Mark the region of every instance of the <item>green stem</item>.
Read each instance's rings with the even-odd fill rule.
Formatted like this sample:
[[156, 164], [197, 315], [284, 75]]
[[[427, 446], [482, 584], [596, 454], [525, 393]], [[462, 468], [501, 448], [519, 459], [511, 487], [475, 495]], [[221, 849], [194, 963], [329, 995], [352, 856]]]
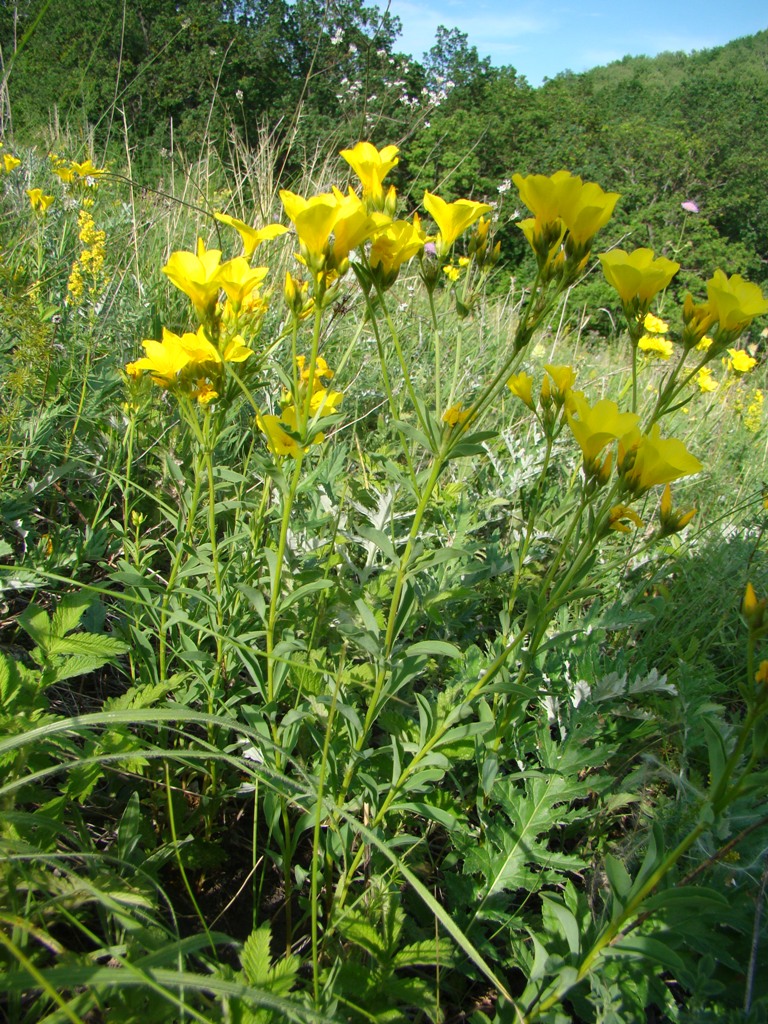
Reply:
[[320, 887], [319, 883], [320, 859], [320, 838], [324, 807], [323, 802], [325, 780], [331, 739], [342, 675], [344, 658], [343, 653], [337, 669], [335, 683], [327, 720], [317, 786], [316, 811], [313, 834], [311, 877], [311, 924], [314, 1004], [319, 1007], [320, 993], [319, 926], [318, 915], [320, 907]]
[[267, 702], [271, 706], [276, 698], [274, 679], [274, 661], [275, 633], [288, 532], [293, 504], [300, 480], [304, 454], [304, 449], [300, 449], [296, 457], [287, 495], [284, 501], [275, 564], [274, 575], [272, 581], [266, 633], [267, 681]]

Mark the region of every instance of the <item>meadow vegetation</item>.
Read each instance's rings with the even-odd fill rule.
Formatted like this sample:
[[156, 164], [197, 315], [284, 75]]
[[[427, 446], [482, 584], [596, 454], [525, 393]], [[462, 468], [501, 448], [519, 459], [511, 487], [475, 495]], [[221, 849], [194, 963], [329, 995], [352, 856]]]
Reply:
[[495, 1022], [764, 1021], [768, 1010], [766, 959], [768, 615], [764, 290], [748, 274], [756, 243], [722, 236], [687, 192], [677, 195], [674, 245], [628, 231], [620, 184], [580, 167], [505, 165], [503, 188], [466, 190], [421, 180], [430, 164], [389, 141], [318, 132], [317, 158], [261, 127], [258, 145], [203, 137], [195, 160], [174, 156], [162, 178], [138, 175], [126, 122], [124, 157], [101, 158], [75, 130], [24, 143], [6, 133], [0, 153], [0, 609], [0, 1011], [8, 1022]]

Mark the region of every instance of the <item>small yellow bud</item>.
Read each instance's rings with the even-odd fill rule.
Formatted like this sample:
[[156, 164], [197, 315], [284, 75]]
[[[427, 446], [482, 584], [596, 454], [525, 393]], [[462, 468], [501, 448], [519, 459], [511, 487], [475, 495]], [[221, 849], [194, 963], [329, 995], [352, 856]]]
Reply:
[[759, 630], [762, 626], [766, 608], [768, 601], [764, 598], [758, 599], [751, 582], [748, 582], [746, 587], [742, 605], [742, 612], [743, 616], [751, 630]]

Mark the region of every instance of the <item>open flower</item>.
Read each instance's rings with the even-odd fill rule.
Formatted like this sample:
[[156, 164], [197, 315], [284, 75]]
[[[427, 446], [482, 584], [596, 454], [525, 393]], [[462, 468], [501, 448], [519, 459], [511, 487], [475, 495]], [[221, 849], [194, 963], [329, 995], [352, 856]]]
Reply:
[[606, 193], [597, 183], [587, 182], [565, 170], [561, 170], [552, 175], [512, 175], [521, 199], [534, 215], [533, 219], [519, 223], [541, 263], [550, 262], [564, 239], [567, 254], [575, 259], [577, 267], [587, 258], [594, 236], [609, 220], [619, 197], [619, 193]]
[[729, 348], [728, 353], [729, 358], [723, 360], [726, 368], [735, 373], [741, 374], [746, 373], [753, 369], [757, 364], [757, 360], [745, 351]]
[[422, 250], [426, 240], [426, 234], [422, 228], [418, 214], [414, 214], [413, 221], [399, 220], [391, 223], [378, 232], [371, 246], [369, 260], [372, 269], [377, 270], [385, 287], [389, 287], [396, 278], [401, 266]]
[[237, 257], [220, 265], [215, 280], [218, 286], [224, 290], [235, 312], [239, 311], [243, 303], [264, 281], [268, 273], [268, 268], [264, 267], [252, 268], [245, 257]]
[[735, 274], [728, 278], [722, 270], [716, 270], [712, 278], [707, 283], [708, 305], [718, 324], [720, 332], [727, 332], [735, 337], [748, 327], [755, 317], [768, 313], [768, 301], [763, 296], [760, 287], [745, 280], [739, 275]]
[[646, 332], [653, 334], [663, 334], [669, 332], [669, 324], [652, 313], [648, 312], [643, 321], [643, 326]]
[[640, 435], [639, 440], [635, 437], [622, 439], [622, 444], [627, 451], [622, 461], [622, 473], [625, 482], [631, 492], [637, 496], [656, 485], [669, 483], [681, 477], [698, 473], [703, 468], [701, 463], [696, 457], [689, 453], [682, 441], [672, 438], [663, 440], [660, 436], [660, 428], [658, 424], [654, 424], [649, 434]]
[[712, 377], [712, 371], [710, 367], [704, 366], [697, 371], [695, 381], [701, 391], [705, 393], [710, 393], [714, 391], [719, 387], [719, 383]]
[[287, 190], [281, 190], [280, 195], [286, 214], [294, 226], [301, 246], [302, 255], [311, 270], [320, 271], [325, 267], [331, 237], [338, 215], [338, 204], [335, 194], [325, 193], [306, 199]]
[[188, 295], [201, 319], [205, 319], [213, 312], [220, 290], [218, 275], [222, 251], [213, 249], [207, 250], [202, 240], [198, 238], [197, 253], [178, 251], [173, 253], [162, 270], [175, 286]]
[[523, 371], [519, 373], [511, 376], [506, 383], [511, 393], [522, 400], [531, 410], [535, 410], [535, 406], [532, 393], [533, 377]]
[[545, 364], [544, 368], [547, 373], [542, 383], [541, 394], [542, 402], [546, 404], [552, 401], [556, 406], [561, 407], [565, 401], [566, 393], [570, 391], [576, 379], [576, 373], [570, 365], [557, 365]]
[[45, 214], [48, 208], [54, 201], [54, 196], [50, 195], [44, 195], [40, 188], [26, 190], [32, 209], [39, 214]]
[[[279, 416], [271, 414], [257, 414], [257, 425], [265, 435], [268, 448], [274, 455], [288, 455], [296, 459], [303, 451], [307, 451], [308, 447], [302, 447], [295, 435], [297, 431], [297, 416], [296, 409], [292, 404], [283, 408]], [[320, 444], [324, 439], [323, 433], [318, 433], [313, 436], [311, 444]]]
[[21, 165], [21, 160], [18, 158], [8, 153], [4, 153], [2, 158], [2, 162], [0, 165], [6, 174], [10, 174], [14, 169]]
[[363, 198], [370, 200], [372, 209], [382, 209], [384, 204], [383, 178], [399, 163], [398, 147], [389, 145], [378, 151], [372, 143], [359, 141], [353, 149], [340, 150], [340, 155], [350, 166], [361, 182], [363, 189]]
[[215, 213], [214, 215], [217, 220], [234, 228], [241, 236], [244, 250], [243, 255], [246, 260], [250, 260], [256, 248], [264, 241], [271, 240], [287, 232], [287, 227], [276, 223], [270, 224], [260, 229], [255, 228], [240, 220], [224, 213]]
[[566, 414], [570, 429], [583, 452], [585, 468], [590, 469], [597, 465], [598, 456], [608, 444], [626, 435], [635, 428], [639, 422], [639, 416], [633, 412], [622, 413], [615, 402], [608, 399], [601, 399], [591, 407], [582, 393], [573, 390], [569, 396], [568, 406]]
[[352, 190], [346, 195], [335, 189], [332, 194], [326, 193], [307, 199], [283, 189], [280, 194], [286, 213], [294, 225], [301, 245], [301, 257], [315, 274], [331, 269], [343, 274], [348, 266], [346, 262], [350, 251], [376, 233], [380, 226], [381, 215], [370, 216], [365, 206]]
[[95, 178], [105, 173], [105, 168], [97, 168], [89, 157], [86, 161], [79, 163], [71, 160], [70, 167], [72, 174], [82, 178]]
[[655, 356], [664, 360], [668, 360], [672, 355], [674, 351], [673, 343], [669, 339], [656, 335], [646, 334], [639, 339], [638, 348], [642, 351]]
[[[195, 335], [190, 335], [192, 345], [186, 345], [181, 337], [163, 328], [162, 342], [150, 339], [141, 342], [146, 356], [126, 365], [126, 371], [132, 378], [147, 370], [150, 373], [154, 382], [164, 388], [171, 387], [177, 380], [180, 373], [193, 361], [191, 352], [195, 351]], [[213, 351], [218, 359], [218, 354]]]
[[618, 293], [625, 307], [639, 313], [645, 313], [652, 298], [658, 293], [667, 287], [681, 265], [664, 257], [654, 258], [653, 250], [646, 248], [639, 248], [630, 253], [616, 249], [599, 256], [605, 276], [608, 282]]
[[445, 257], [459, 236], [481, 216], [492, 211], [490, 205], [465, 199], [459, 199], [452, 203], [448, 203], [436, 195], [425, 191], [423, 201], [424, 207], [438, 226], [437, 250], [441, 256]]

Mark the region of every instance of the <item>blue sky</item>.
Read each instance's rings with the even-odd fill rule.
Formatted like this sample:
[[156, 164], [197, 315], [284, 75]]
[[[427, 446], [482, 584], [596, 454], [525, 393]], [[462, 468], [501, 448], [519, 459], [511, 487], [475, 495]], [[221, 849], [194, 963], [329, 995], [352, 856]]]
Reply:
[[[676, 0], [645, 0], [641, 3], [623, 3], [611, 0], [551, 0], [547, 3], [536, 0], [414, 0], [391, 0], [390, 12], [402, 19], [403, 31], [394, 48], [420, 58], [434, 43], [436, 26], [457, 27], [468, 34], [470, 44], [476, 46], [480, 57], [490, 56], [494, 65], [512, 65], [534, 85], [567, 69], [578, 72], [631, 55], [653, 55], [667, 50], [688, 52], [721, 45], [729, 41], [768, 28], [768, 11], [765, 0], [702, 0], [683, 2]], [[379, 0], [380, 9], [386, 8], [386, 0]]]

